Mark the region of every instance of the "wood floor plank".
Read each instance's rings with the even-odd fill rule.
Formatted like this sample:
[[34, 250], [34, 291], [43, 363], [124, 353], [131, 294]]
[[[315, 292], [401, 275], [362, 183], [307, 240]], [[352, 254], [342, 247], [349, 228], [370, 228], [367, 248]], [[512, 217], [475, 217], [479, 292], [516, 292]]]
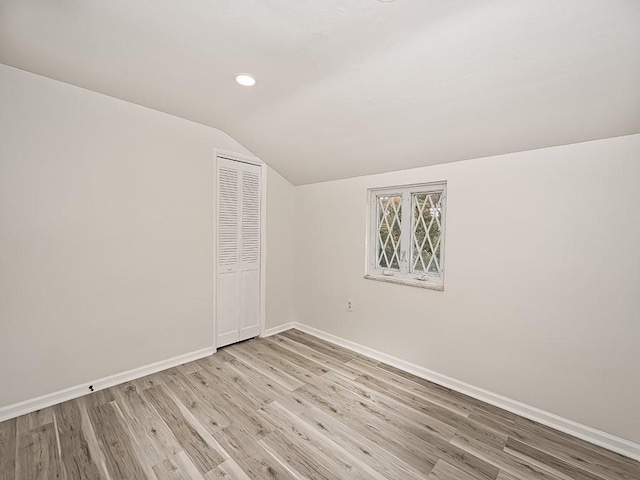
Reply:
[[205, 473], [212, 469], [224, 461], [224, 457], [210, 446], [193, 425], [190, 424], [184, 417], [180, 410], [179, 406], [173, 401], [165, 389], [166, 385], [160, 385], [145, 390], [144, 395], [155, 408], [161, 416], [185, 452], [193, 462], [201, 473]]
[[251, 436], [241, 429], [232, 424], [231, 426], [225, 428], [216, 438], [242, 470], [251, 478], [257, 480], [267, 479], [268, 480], [292, 480], [296, 478], [267, 452], [263, 447], [258, 444], [259, 440], [255, 437]]
[[256, 339], [220, 349], [216, 354], [48, 408], [0, 424], [0, 480], [41, 478], [125, 480], [305, 479], [417, 480], [640, 480], [640, 463], [536, 423], [297, 330], [291, 330], [266, 339]]
[[153, 466], [153, 471], [158, 480], [204, 480], [203, 476], [198, 470], [184, 451], [180, 451], [171, 458], [166, 459], [160, 464]]
[[17, 433], [20, 434], [27, 431], [32, 430], [53, 422], [53, 407], [49, 407], [18, 417], [17, 420]]
[[304, 382], [275, 365], [271, 365], [270, 363], [265, 363], [255, 354], [240, 346], [234, 345], [226, 349], [239, 360], [241, 360], [283, 386], [292, 391], [304, 385]]
[[299, 355], [314, 361], [323, 366], [339, 373], [348, 378], [353, 379], [361, 375], [361, 372], [348, 366], [332, 357], [319, 352], [301, 343], [295, 341], [283, 336], [276, 335], [265, 339], [268, 341], [279, 345]]
[[498, 435], [504, 437], [508, 437], [513, 434], [516, 428], [512, 421], [507, 420], [501, 417], [493, 415], [487, 412], [483, 412], [475, 409], [469, 416], [469, 420], [480, 426], [487, 431], [494, 432]]
[[222, 408], [214, 406], [215, 401], [206, 389], [190, 375], [188, 375], [183, 378], [175, 378], [170, 382], [166, 384], [167, 388], [176, 396], [183, 405], [189, 409], [207, 429], [212, 428], [220, 428], [230, 425], [232, 421]]
[[136, 455], [132, 439], [122, 424], [113, 402], [93, 408], [88, 413], [99, 443], [104, 454], [107, 468], [112, 479], [130, 478], [154, 480], [152, 476], [148, 475]]
[[502, 471], [500, 471], [496, 480], [523, 480], [522, 477], [517, 477], [509, 473]]
[[416, 390], [412, 390], [366, 373], [363, 373], [354, 380], [375, 390], [389, 392], [409, 401], [416, 405], [435, 405], [450, 412], [455, 415], [467, 417], [473, 412], [466, 407], [458, 403], [454, 400], [443, 398], [437, 395], [433, 395], [427, 391], [420, 389]]
[[204, 480], [251, 480], [250, 478], [233, 459], [228, 459], [204, 476]]
[[327, 384], [325, 389], [321, 389], [308, 385], [299, 390], [312, 389], [317, 397], [328, 396], [338, 400], [339, 404], [347, 407], [352, 415], [361, 410], [368, 414], [368, 424], [373, 425], [390, 436], [398, 438], [405, 438], [407, 442], [420, 448], [423, 455], [434, 465], [439, 458], [443, 458], [464, 471], [477, 472], [483, 475], [485, 479], [493, 480], [497, 475], [498, 468], [480, 458], [467, 454], [457, 446], [435, 436], [428, 429], [420, 428], [391, 411], [387, 409], [382, 409], [364, 401], [352, 399], [352, 395], [344, 389], [336, 389]]
[[35, 429], [24, 432], [18, 435], [18, 440], [16, 470], [16, 479], [25, 480], [51, 480], [64, 478], [63, 474], [62, 465], [59, 455], [54, 423], [51, 423], [41, 426]]
[[88, 400], [89, 395], [78, 399], [76, 401], [78, 405], [81, 417], [81, 426], [86, 443], [86, 447], [92, 460], [93, 460], [99, 469], [100, 473], [100, 477], [106, 480], [111, 480], [106, 464], [105, 456], [98, 441], [95, 431], [88, 412], [94, 403]]
[[0, 423], [0, 480], [15, 480], [15, 473], [17, 449], [17, 425], [18, 419], [14, 418]]
[[60, 443], [61, 457], [64, 465], [68, 480], [99, 480], [101, 477], [100, 470], [92, 458], [82, 426], [82, 415], [78, 401], [73, 400], [56, 405], [53, 410], [56, 421], [56, 426]]
[[505, 453], [523, 460], [529, 464], [534, 465], [555, 475], [566, 480], [602, 480], [602, 477], [596, 475], [582, 469], [573, 467], [567, 463], [550, 455], [511, 438], [509, 438], [503, 450]]
[[474, 457], [482, 460], [494, 466], [498, 469], [527, 480], [561, 480], [558, 476], [545, 469], [521, 459], [510, 455], [502, 451], [495, 450], [490, 446], [470, 437], [457, 432], [451, 443], [470, 455]]
[[[286, 357], [268, 348], [264, 347], [263, 342], [256, 342], [252, 343], [248, 342], [240, 347], [246, 352], [249, 352], [263, 363], [275, 366], [284, 372], [297, 379], [304, 384], [306, 382], [317, 376], [315, 373], [309, 371], [303, 367], [292, 362]], [[323, 374], [328, 372], [322, 371]]]
[[279, 335], [283, 336], [306, 346], [318, 352], [334, 358], [342, 363], [346, 363], [356, 358], [354, 356], [341, 351], [341, 349], [335, 346], [324, 345], [322, 342], [316, 341], [314, 338], [294, 329], [280, 333]]
[[296, 477], [309, 478], [315, 478], [325, 480], [340, 480], [340, 476], [330, 470], [314, 455], [310, 454], [308, 450], [291, 438], [279, 430], [275, 430], [259, 441], [260, 445], [282, 464], [287, 465], [294, 471]]
[[388, 372], [420, 385], [426, 388], [436, 394], [456, 401], [467, 408], [472, 408], [482, 406], [492, 409], [498, 409], [472, 397], [443, 386], [417, 376], [393, 366], [381, 362], [376, 366], [380, 369], [388, 371]]
[[158, 414], [156, 410], [147, 403], [134, 383], [130, 382], [119, 386], [114, 389], [114, 396], [118, 405], [125, 416], [126, 424], [144, 458], [140, 459], [150, 467], [161, 462], [166, 458], [170, 458], [182, 449], [174, 436]]
[[184, 472], [180, 468], [173, 458], [169, 458], [158, 464], [152, 467], [157, 480], [189, 480], [191, 477]]
[[237, 374], [247, 379], [254, 388], [261, 390], [262, 394], [265, 398], [269, 398], [273, 401], [277, 401], [288, 409], [297, 413], [301, 413], [305, 408], [300, 402], [296, 401], [296, 397], [292, 396], [290, 392], [279, 384], [262, 375], [243, 362], [234, 359], [232, 362], [227, 362], [228, 367]]
[[259, 388], [254, 388], [242, 375], [238, 375], [234, 370], [230, 368], [230, 362], [223, 362], [216, 364], [210, 364], [204, 367], [218, 387], [223, 390], [228, 392], [232, 392], [232, 395], [242, 399], [243, 402], [257, 409], [270, 402], [272, 398]]
[[219, 428], [223, 428], [232, 424], [237, 416], [242, 414], [234, 404], [229, 407], [229, 398], [223, 396], [223, 392], [219, 391], [214, 384], [211, 383], [211, 377], [207, 376], [204, 369], [194, 374], [189, 375], [179, 381], [175, 381], [167, 385], [182, 404], [186, 406], [193, 415], [211, 432], [217, 432]]
[[367, 375], [363, 375], [355, 379], [356, 385], [362, 385], [375, 392], [382, 392], [384, 396], [388, 397], [408, 407], [418, 411], [451, 427], [456, 430], [461, 430], [477, 438], [482, 438], [499, 449], [503, 448], [507, 440], [508, 434], [496, 431], [479, 422], [469, 418], [465, 412], [445, 407], [441, 404], [436, 403], [397, 387], [380, 380], [375, 380]]
[[445, 461], [441, 459], [436, 464], [434, 468], [428, 476], [428, 480], [479, 480], [481, 477], [464, 472]]
[[92, 393], [81, 398], [82, 399], [88, 410], [107, 404], [115, 400], [113, 393], [114, 388], [107, 388], [109, 389], [100, 390]]
[[231, 457], [218, 441], [214, 438], [214, 434], [218, 435], [224, 430], [218, 426], [209, 431], [206, 427], [178, 398], [169, 387], [172, 384], [168, 384], [164, 386], [159, 386], [170, 398], [174, 404], [178, 406], [180, 413], [185, 419], [196, 431], [202, 439], [206, 442], [210, 449], [218, 453], [222, 459], [225, 461]]
[[205, 357], [205, 359], [207, 358], [214, 357], [217, 361], [226, 362], [234, 360], [234, 356], [230, 354], [223, 348], [224, 349], [219, 349], [215, 354], [209, 357]]
[[340, 386], [346, 390], [356, 394], [368, 401], [380, 407], [388, 410], [401, 417], [411, 423], [412, 427], [421, 428], [448, 441], [452, 438], [457, 429], [434, 417], [407, 406], [391, 397], [357, 383], [352, 382], [338, 374], [332, 372], [323, 376], [321, 380], [327, 382]]
[[[434, 464], [441, 455], [455, 457], [456, 451], [448, 442], [452, 437], [454, 431], [448, 426], [435, 421], [426, 422], [413, 416], [411, 418], [403, 417], [394, 406], [390, 406], [383, 401], [375, 402], [373, 398], [362, 397], [358, 399], [357, 393], [346, 388], [336, 388], [337, 382], [332, 382], [328, 379], [322, 378], [313, 386], [317, 388], [316, 392], [326, 392], [334, 398], [339, 400], [341, 404], [350, 406], [351, 411], [363, 410], [369, 414], [369, 423], [375, 417], [378, 427], [392, 434], [406, 437], [408, 441], [420, 446]], [[490, 477], [495, 469], [479, 460], [474, 468], [478, 468], [485, 472]], [[461, 468], [470, 468], [466, 463]], [[381, 394], [376, 396], [381, 398]]]
[[392, 452], [419, 472], [429, 473], [438, 459], [424, 453], [412, 436], [396, 429], [391, 425], [389, 429], [386, 422], [381, 422], [379, 418], [370, 415], [363, 411], [359, 405], [355, 408], [351, 405], [345, 404], [339, 400], [332, 399], [329, 395], [324, 394], [311, 386], [306, 386], [299, 389], [294, 393], [303, 397], [306, 401], [332, 416], [362, 435], [370, 438], [383, 448]]
[[405, 461], [404, 452], [398, 448], [387, 448], [368, 436], [358, 432], [341, 422], [333, 416], [328, 414], [316, 407], [311, 407], [301, 414], [300, 418], [339, 445], [344, 449], [368, 464], [387, 478], [396, 480], [415, 479], [421, 479], [426, 478], [426, 472], [421, 472], [411, 466], [411, 459]]
[[604, 478], [616, 480], [627, 480], [640, 478], [640, 463], [601, 448], [565, 434], [548, 428], [526, 419], [518, 419], [511, 434], [512, 438], [562, 460], [578, 468], [583, 468]]
[[193, 361], [188, 363], [177, 366], [177, 369], [182, 373], [186, 375], [193, 373], [202, 369], [201, 365], [196, 361]]
[[304, 341], [314, 346], [314, 348], [322, 348], [329, 351], [333, 355], [337, 357], [345, 357], [351, 360], [355, 360], [375, 366], [379, 364], [378, 361], [369, 357], [365, 356], [341, 346], [331, 343], [327, 341], [300, 331], [296, 329], [292, 329], [285, 332], [282, 332], [281, 335], [285, 335], [289, 334], [300, 341]]
[[270, 439], [264, 442], [268, 442], [278, 435], [280, 442], [289, 440], [308, 457], [313, 460], [318, 461], [333, 474], [341, 478], [348, 477], [354, 479], [370, 479], [385, 480], [383, 476], [373, 469], [365, 462], [360, 461], [357, 456], [352, 455], [349, 451], [342, 448], [330, 438], [318, 431], [294, 414], [288, 411], [276, 402], [261, 408], [260, 412], [267, 416], [274, 426], [272, 432], [276, 429], [283, 433], [284, 437], [278, 433], [269, 435]]
[[472, 406], [468, 405], [429, 388], [396, 375], [378, 367], [355, 361], [351, 361], [346, 364], [362, 371], [364, 375], [359, 378], [367, 378], [370, 383], [378, 383], [380, 389], [392, 386], [401, 390], [407, 392], [448, 409], [460, 415], [468, 416], [473, 410]]
[[238, 396], [234, 397], [231, 391], [218, 390], [218, 385], [216, 379], [205, 369], [191, 375], [195, 388], [199, 388], [203, 393], [211, 399], [211, 403], [216, 405], [219, 409], [224, 411], [230, 418], [230, 424], [244, 431], [248, 434], [260, 437], [269, 433], [269, 428], [262, 417], [257, 413], [257, 409], [245, 400]]
[[256, 343], [271, 351], [277, 356], [287, 359], [292, 364], [297, 365], [301, 368], [314, 375], [319, 376], [329, 373], [330, 369], [315, 361], [281, 346], [279, 344], [268, 339], [266, 339]]
[[184, 376], [181, 370], [177, 367], [173, 367], [132, 381], [131, 383], [135, 384], [140, 391], [162, 384], [165, 384], [172, 381], [176, 378], [180, 378]]

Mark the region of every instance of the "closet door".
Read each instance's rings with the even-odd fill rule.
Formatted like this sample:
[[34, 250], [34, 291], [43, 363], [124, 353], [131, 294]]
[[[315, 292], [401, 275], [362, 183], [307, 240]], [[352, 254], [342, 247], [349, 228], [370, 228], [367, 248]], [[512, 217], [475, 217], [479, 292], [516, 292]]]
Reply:
[[260, 219], [261, 183], [261, 166], [226, 159], [218, 157], [218, 223], [217, 227], [218, 237], [217, 318], [217, 348], [226, 345], [259, 335], [260, 307], [260, 244], [261, 224]]

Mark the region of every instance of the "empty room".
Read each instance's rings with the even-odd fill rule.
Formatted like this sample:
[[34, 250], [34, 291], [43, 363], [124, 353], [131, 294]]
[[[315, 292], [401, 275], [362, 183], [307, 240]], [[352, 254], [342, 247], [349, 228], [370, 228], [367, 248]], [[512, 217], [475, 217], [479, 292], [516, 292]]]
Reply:
[[640, 480], [640, 0], [0, 0], [0, 480], [388, 480]]

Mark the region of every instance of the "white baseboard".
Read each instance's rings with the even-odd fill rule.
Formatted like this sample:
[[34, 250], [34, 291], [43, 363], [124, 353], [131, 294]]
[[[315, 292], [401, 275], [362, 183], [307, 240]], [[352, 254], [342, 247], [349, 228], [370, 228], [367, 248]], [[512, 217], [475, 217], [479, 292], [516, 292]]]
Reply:
[[0, 422], [44, 408], [91, 393], [89, 387], [93, 386], [94, 391], [98, 391], [179, 365], [212, 355], [217, 350], [212, 347], [206, 348], [157, 362], [88, 382], [55, 392], [0, 408]]
[[640, 461], [640, 444], [607, 433], [545, 411], [540, 409], [466, 383], [387, 354], [309, 326], [294, 322], [292, 327], [309, 334], [398, 368], [421, 378], [451, 389], [505, 410], [581, 439], [633, 459]]
[[274, 327], [265, 330], [261, 337], [268, 337], [282, 332], [297, 327], [297, 324], [294, 322], [291, 322]]

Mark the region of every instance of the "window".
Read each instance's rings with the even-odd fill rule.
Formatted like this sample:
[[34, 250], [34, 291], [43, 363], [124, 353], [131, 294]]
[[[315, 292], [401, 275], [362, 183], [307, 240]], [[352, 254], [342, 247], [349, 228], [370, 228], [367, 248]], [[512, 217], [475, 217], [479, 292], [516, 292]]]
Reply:
[[370, 190], [370, 211], [367, 259], [367, 278], [442, 290], [444, 277], [444, 250], [446, 182], [440, 182]]

